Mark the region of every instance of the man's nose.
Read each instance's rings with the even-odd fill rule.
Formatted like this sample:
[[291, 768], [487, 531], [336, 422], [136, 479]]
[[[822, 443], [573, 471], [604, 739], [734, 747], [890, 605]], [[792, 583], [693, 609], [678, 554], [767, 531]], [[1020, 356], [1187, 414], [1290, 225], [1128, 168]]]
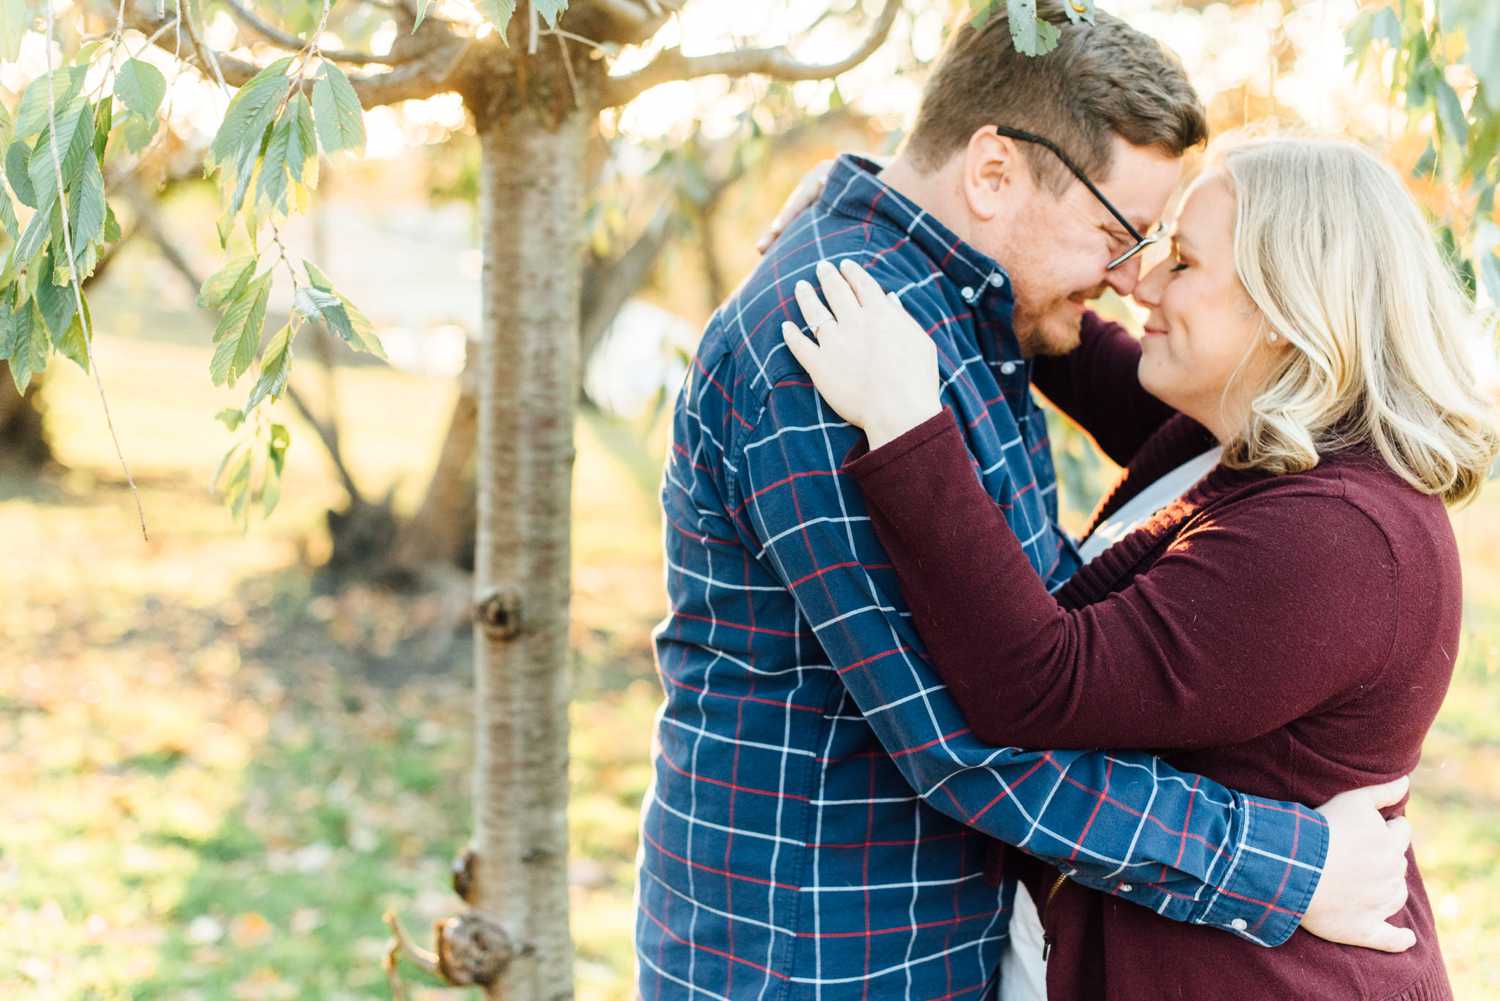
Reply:
[[1140, 258], [1138, 254], [1114, 270], [1105, 272], [1105, 281], [1120, 297], [1126, 297], [1132, 294], [1140, 282]]

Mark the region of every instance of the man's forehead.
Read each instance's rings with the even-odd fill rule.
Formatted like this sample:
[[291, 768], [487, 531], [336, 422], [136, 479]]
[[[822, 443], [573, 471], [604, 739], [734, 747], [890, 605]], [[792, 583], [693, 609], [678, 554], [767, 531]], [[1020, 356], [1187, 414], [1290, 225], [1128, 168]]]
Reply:
[[1122, 141], [1118, 147], [1107, 179], [1099, 188], [1138, 231], [1144, 232], [1154, 227], [1165, 211], [1173, 193], [1179, 189], [1183, 171], [1183, 160], [1179, 157], [1171, 157], [1156, 150], [1130, 146]]

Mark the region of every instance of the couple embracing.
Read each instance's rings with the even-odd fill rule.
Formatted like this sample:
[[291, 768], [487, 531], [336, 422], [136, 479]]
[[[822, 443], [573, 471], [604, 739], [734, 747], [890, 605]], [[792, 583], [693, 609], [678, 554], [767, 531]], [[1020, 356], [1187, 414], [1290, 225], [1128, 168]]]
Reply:
[[[1174, 57], [1115, 17], [1077, 25], [1043, 1], [1062, 38], [1039, 60], [1015, 53], [1004, 18], [957, 29], [931, 75], [906, 146], [888, 163], [844, 155], [777, 226], [760, 266], [713, 315], [678, 400], [663, 488], [669, 614], [654, 637], [663, 690], [641, 832], [636, 945], [642, 999], [1349, 999], [1427, 1001], [1452, 998], [1403, 810], [1407, 780], [1448, 686], [1461, 626], [1460, 564], [1446, 509], [1475, 495], [1500, 450], [1479, 322], [1396, 175], [1362, 147], [1342, 140], [1282, 137], [1217, 141], [1181, 197], [1183, 155], [1207, 141], [1205, 112]], [[1079, 424], [1124, 471], [1079, 541], [1058, 527], [1056, 477], [1036, 391]], [[1087, 308], [1108, 287], [1149, 313], [1140, 341]]]

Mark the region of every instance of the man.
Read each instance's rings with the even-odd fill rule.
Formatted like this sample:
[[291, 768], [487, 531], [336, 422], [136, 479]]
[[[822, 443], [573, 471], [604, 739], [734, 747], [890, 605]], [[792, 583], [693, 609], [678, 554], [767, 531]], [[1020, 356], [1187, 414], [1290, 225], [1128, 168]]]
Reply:
[[[982, 868], [986, 835], [1051, 861], [1079, 883], [1273, 947], [1298, 927], [1353, 944], [1400, 949], [1402, 931], [1382, 924], [1372, 902], [1400, 870], [1401, 832], [1387, 832], [1368, 796], [1316, 811], [1242, 795], [1138, 753], [1028, 752], [979, 744], [925, 662], [894, 577], [840, 463], [860, 435], [826, 409], [780, 338], [782, 320], [800, 321], [791, 289], [823, 260], [855, 259], [927, 326], [939, 347], [944, 403], [961, 418], [980, 479], [1004, 508], [1036, 571], [1057, 586], [1080, 565], [1076, 548], [1056, 526], [1056, 490], [1043, 417], [1028, 391], [1033, 357], [1072, 350], [1086, 302], [1107, 286], [1128, 294], [1139, 275], [1137, 253], [1179, 179], [1181, 154], [1205, 139], [1204, 112], [1175, 61], [1150, 39], [1102, 13], [1096, 25], [1071, 25], [1056, 5], [1039, 5], [1063, 33], [1057, 50], [1037, 61], [1015, 54], [1003, 18], [957, 31], [931, 76], [908, 145], [885, 171], [850, 156], [839, 160], [817, 205], [790, 224], [755, 273], [713, 316], [678, 401], [663, 491], [670, 613], [655, 637], [666, 698], [657, 721], [654, 783], [645, 800], [638, 892], [637, 951], [642, 998], [974, 998], [993, 996], [1014, 888], [988, 882]], [[1087, 185], [1058, 156], [1076, 160]]]

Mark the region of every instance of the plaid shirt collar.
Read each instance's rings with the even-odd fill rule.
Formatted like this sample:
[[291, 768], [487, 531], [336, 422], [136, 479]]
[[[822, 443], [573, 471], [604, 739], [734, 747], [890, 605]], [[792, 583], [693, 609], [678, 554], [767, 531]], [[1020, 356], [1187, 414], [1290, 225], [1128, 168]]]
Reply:
[[837, 158], [820, 199], [820, 208], [829, 213], [903, 232], [958, 290], [961, 298], [972, 306], [979, 330], [994, 333], [994, 338], [981, 337], [981, 347], [991, 363], [1025, 362], [1011, 324], [1013, 305], [1010, 276], [996, 260], [964, 241], [935, 216], [880, 179], [880, 165], [864, 158], [846, 153]]
[[1023, 355], [1011, 322], [1014, 307], [1013, 288], [1008, 272], [993, 258], [964, 241], [935, 216], [880, 179], [880, 165], [864, 158], [845, 153], [836, 159], [818, 204], [824, 212], [905, 234], [917, 251], [927, 258], [957, 290], [960, 299], [967, 304], [975, 322], [955, 328], [955, 336], [972, 329], [978, 348], [1001, 388], [1011, 409], [1020, 421], [1027, 411], [1032, 370], [1030, 360]]

